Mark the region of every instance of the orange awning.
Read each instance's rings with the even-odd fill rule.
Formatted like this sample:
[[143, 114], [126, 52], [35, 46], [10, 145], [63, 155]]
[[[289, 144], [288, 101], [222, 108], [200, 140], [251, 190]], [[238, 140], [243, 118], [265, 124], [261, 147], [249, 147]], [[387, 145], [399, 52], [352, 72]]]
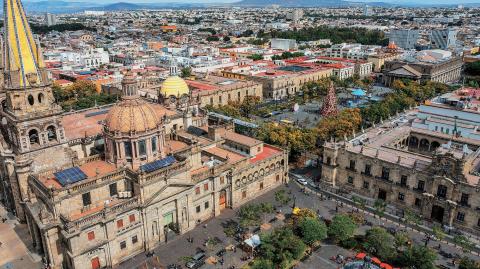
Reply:
[[366, 254], [364, 253], [358, 253], [355, 257], [356, 259], [360, 259], [361, 260], [365, 258], [366, 256]]
[[380, 266], [381, 268], [386, 269], [392, 269], [394, 268], [390, 265], [386, 263], [381, 263]]
[[382, 264], [381, 263], [381, 262], [378, 258], [374, 257], [371, 259], [372, 262], [378, 265]]

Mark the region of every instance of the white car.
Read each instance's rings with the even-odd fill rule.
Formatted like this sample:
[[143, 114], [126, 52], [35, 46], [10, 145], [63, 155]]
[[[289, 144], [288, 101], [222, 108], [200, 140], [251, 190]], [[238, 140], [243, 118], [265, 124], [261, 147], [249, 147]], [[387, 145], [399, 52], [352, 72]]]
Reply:
[[298, 178], [297, 181], [299, 183], [306, 186], [308, 183], [304, 178]]

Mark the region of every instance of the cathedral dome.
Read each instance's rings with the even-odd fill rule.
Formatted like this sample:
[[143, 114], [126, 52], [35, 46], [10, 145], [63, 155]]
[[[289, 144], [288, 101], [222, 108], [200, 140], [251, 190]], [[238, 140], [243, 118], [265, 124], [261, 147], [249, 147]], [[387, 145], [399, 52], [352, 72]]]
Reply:
[[134, 132], [141, 133], [157, 129], [160, 124], [160, 120], [154, 108], [150, 104], [138, 98], [137, 99], [125, 100], [112, 107], [107, 116], [105, 125], [107, 132], [118, 132], [128, 134]]
[[160, 92], [163, 97], [167, 98], [171, 96], [177, 97], [185, 95], [189, 95], [190, 92], [187, 83], [181, 78], [177, 76], [171, 76], [166, 79], [163, 83], [161, 87]]

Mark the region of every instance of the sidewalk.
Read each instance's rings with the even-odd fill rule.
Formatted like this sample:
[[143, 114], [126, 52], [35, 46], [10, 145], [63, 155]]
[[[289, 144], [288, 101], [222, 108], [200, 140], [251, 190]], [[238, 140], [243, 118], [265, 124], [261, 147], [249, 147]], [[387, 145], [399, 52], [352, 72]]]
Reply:
[[0, 269], [9, 268], [14, 269], [19, 268], [38, 269], [42, 268], [41, 257], [30, 252], [28, 248], [31, 244], [30, 237], [27, 230], [26, 224], [19, 224], [17, 220], [12, 215], [7, 212], [3, 206], [0, 206], [0, 220], [3, 218], [9, 219], [5, 222], [0, 221], [0, 244], [1, 242], [0, 251]]

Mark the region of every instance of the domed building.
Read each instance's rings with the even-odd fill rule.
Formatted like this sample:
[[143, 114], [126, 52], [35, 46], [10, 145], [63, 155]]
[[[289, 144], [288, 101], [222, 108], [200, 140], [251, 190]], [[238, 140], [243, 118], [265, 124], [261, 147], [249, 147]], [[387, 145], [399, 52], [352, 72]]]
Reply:
[[184, 109], [188, 107], [190, 96], [190, 91], [189, 87], [185, 81], [177, 75], [177, 67], [174, 63], [170, 67], [170, 76], [163, 82], [159, 91], [159, 97], [158, 99], [160, 103], [170, 107], [175, 108]]
[[150, 162], [163, 156], [163, 150], [165, 142], [165, 133], [162, 122], [152, 105], [140, 98], [137, 88], [138, 87], [133, 73], [128, 72], [122, 82], [122, 101], [114, 106], [109, 112], [105, 121], [104, 131], [106, 151], [106, 160], [119, 166], [125, 165], [135, 170], [144, 164]]

